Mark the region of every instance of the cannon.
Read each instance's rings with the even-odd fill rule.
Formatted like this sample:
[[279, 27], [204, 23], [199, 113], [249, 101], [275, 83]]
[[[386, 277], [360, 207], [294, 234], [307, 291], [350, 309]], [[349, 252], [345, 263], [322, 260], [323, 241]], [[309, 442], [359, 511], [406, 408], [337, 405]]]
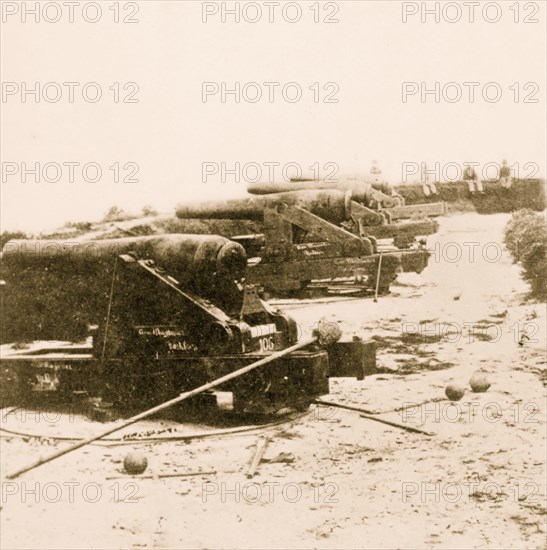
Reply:
[[[421, 205], [415, 205], [411, 207], [399, 206], [398, 197], [391, 197], [375, 191], [370, 184], [350, 184], [346, 188], [330, 189], [325, 183], [304, 181], [285, 184], [261, 184], [248, 187], [253, 194], [244, 199], [205, 203], [191, 206], [179, 205], [177, 209], [177, 217], [187, 219], [248, 220], [264, 222], [266, 209], [269, 205], [282, 203], [303, 208], [321, 218], [364, 238], [391, 239], [395, 247], [402, 249], [407, 248], [415, 242], [417, 236], [427, 236], [438, 231], [438, 222], [424, 217], [425, 210], [421, 210]], [[390, 208], [373, 209], [368, 205], [379, 204], [378, 194], [390, 201]], [[393, 217], [404, 218], [405, 211], [409, 211], [407, 218], [393, 223]], [[437, 215], [441, 214], [429, 205], [424, 206]], [[277, 188], [283, 192], [272, 192]], [[319, 185], [319, 190], [313, 185]]]
[[356, 201], [352, 190], [324, 189], [307, 189], [274, 193], [266, 193], [269, 186], [252, 188], [265, 190], [263, 194], [251, 195], [244, 199], [208, 202], [190, 205], [182, 204], [177, 207], [176, 214], [180, 219], [235, 220], [243, 219], [261, 222], [272, 226], [269, 212], [277, 208], [289, 209], [294, 212], [304, 210], [325, 221], [338, 226], [366, 240], [372, 237], [383, 239], [393, 238], [395, 246], [399, 248], [406, 248], [415, 241], [417, 235], [423, 236], [437, 232], [438, 223], [432, 220], [411, 220], [396, 224], [391, 223], [391, 215], [389, 211], [375, 211]]
[[332, 223], [337, 223], [349, 219], [351, 215], [351, 193], [328, 189], [324, 191], [312, 189], [302, 191], [298, 193], [291, 192], [275, 193], [264, 195], [251, 195], [246, 198], [222, 201], [211, 201], [194, 205], [181, 204], [177, 206], [176, 215], [180, 218], [213, 219], [243, 219], [264, 221], [266, 208], [282, 204], [292, 207], [304, 208], [309, 212]]
[[372, 206], [375, 201], [379, 207], [388, 208], [404, 205], [404, 199], [397, 195], [391, 195], [383, 185], [373, 184], [351, 180], [347, 180], [340, 182], [334, 182], [302, 178], [294, 178], [289, 181], [277, 183], [261, 183], [251, 184], [247, 187], [247, 191], [251, 194], [260, 196], [283, 192], [299, 191], [326, 190], [332, 189], [344, 191], [351, 191], [353, 200], [354, 200], [366, 206]]
[[[211, 300], [222, 308], [226, 308], [231, 286], [244, 277], [247, 260], [245, 251], [240, 245], [223, 237], [207, 235], [175, 235], [167, 235], [91, 241], [66, 241], [14, 240], [5, 244], [2, 253], [3, 271], [19, 273], [26, 272], [29, 280], [38, 285], [44, 275], [49, 273], [49, 279], [57, 274], [59, 281], [58, 292], [65, 287], [60, 281], [75, 279], [75, 283], [69, 291], [69, 298], [77, 295], [76, 289], [81, 287], [81, 281], [86, 277], [87, 284], [93, 287], [98, 301], [106, 295], [116, 260], [121, 254], [135, 253], [142, 257], [153, 259], [184, 285], [192, 285], [197, 293]], [[36, 302], [40, 301], [40, 296], [31, 298]], [[46, 292], [44, 296], [50, 296], [51, 292]]]
[[292, 243], [305, 241], [307, 234], [316, 235], [320, 234], [322, 241], [339, 244], [343, 255], [371, 255], [374, 250], [374, 243], [365, 236], [359, 237], [338, 226], [338, 224], [351, 220], [353, 216], [363, 216], [360, 206], [351, 201], [351, 194], [335, 190], [321, 191], [310, 191], [281, 193], [264, 196], [252, 196], [239, 200], [229, 200], [222, 202], [211, 201], [192, 205], [182, 204], [176, 207], [176, 216], [181, 219], [206, 219], [210, 220], [231, 219], [242, 219], [260, 221], [263, 225], [268, 243], [275, 245], [268, 249], [263, 257], [265, 261], [279, 261], [279, 254], [291, 255]]
[[343, 180], [334, 182], [300, 178], [280, 183], [264, 183], [250, 184], [247, 191], [254, 195], [262, 196], [274, 193], [307, 190], [321, 190], [334, 189], [346, 192], [350, 191], [352, 195], [352, 200], [375, 211], [382, 212], [390, 222], [401, 219], [410, 219], [414, 220], [426, 217], [436, 217], [446, 214], [446, 206], [443, 202], [406, 205], [404, 197], [397, 192], [395, 188], [386, 183], [370, 183], [360, 180]]
[[[156, 404], [207, 383], [294, 345], [302, 332], [292, 318], [261, 300], [254, 286], [245, 283], [247, 258], [241, 245], [218, 235], [170, 235], [96, 241], [9, 241], [2, 250], [2, 353], [0, 361], [0, 383], [3, 405], [37, 398], [39, 402], [52, 395], [68, 402], [78, 399], [94, 399], [113, 404], [122, 411], [146, 404]], [[328, 390], [330, 376], [348, 376], [360, 379], [375, 368], [374, 342], [334, 342], [326, 348], [312, 345], [275, 360], [266, 368], [250, 372], [221, 386], [219, 390], [233, 394], [233, 409], [238, 412], [269, 413], [287, 407], [301, 409]]]
[[[247, 278], [251, 283], [261, 285], [271, 294], [298, 291], [306, 288], [311, 281], [353, 277], [358, 277], [366, 288], [387, 292], [398, 271], [407, 267], [419, 272], [427, 265], [428, 252], [420, 247], [403, 250], [389, 248], [379, 249], [376, 237], [370, 234], [372, 228], [388, 227], [383, 213], [375, 212], [352, 200], [352, 191], [328, 190], [304, 190], [253, 196], [238, 200], [179, 205], [176, 210], [177, 218], [184, 220], [228, 220], [245, 219], [259, 222], [263, 232], [258, 234], [229, 236], [234, 240], [242, 244], [252, 258]], [[380, 253], [384, 261], [379, 262]]]

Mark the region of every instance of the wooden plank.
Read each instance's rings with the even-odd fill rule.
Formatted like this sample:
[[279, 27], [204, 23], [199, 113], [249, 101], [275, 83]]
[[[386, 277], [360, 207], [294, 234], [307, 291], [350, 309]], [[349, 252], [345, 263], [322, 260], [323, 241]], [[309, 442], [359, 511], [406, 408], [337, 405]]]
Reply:
[[256, 472], [264, 454], [267, 446], [269, 442], [269, 438], [266, 436], [259, 438], [256, 445], [255, 452], [252, 459], [251, 463], [247, 472], [247, 478], [250, 479], [254, 476]]
[[446, 204], [443, 202], [439, 202], [435, 203], [427, 203], [410, 205], [393, 207], [386, 210], [394, 220], [399, 219], [434, 217], [442, 216], [446, 214]]
[[401, 238], [405, 237], [412, 238], [422, 235], [424, 236], [434, 234], [438, 231], [438, 222], [435, 220], [426, 220], [428, 219], [416, 221], [412, 220], [383, 225], [367, 226], [365, 229], [369, 235], [373, 236], [379, 239], [388, 238]]

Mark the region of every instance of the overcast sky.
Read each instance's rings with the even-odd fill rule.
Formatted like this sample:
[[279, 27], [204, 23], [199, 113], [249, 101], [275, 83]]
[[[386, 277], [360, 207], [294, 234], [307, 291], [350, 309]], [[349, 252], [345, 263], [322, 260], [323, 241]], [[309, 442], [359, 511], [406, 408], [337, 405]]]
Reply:
[[[292, 161], [308, 176], [316, 165], [321, 177], [338, 168], [336, 176], [366, 173], [376, 159], [386, 178], [395, 184], [403, 179], [404, 163], [439, 163], [441, 170], [450, 163], [479, 162], [481, 167], [504, 158], [519, 165], [521, 177], [532, 174], [537, 164], [539, 176], [545, 176], [545, 2], [521, 3], [518, 14], [512, 2], [499, 2], [484, 15], [482, 2], [476, 9], [473, 24], [463, 3], [460, 22], [436, 21], [432, 14], [422, 23], [419, 3], [362, 1], [300, 2], [300, 21], [288, 22], [299, 15], [294, 6], [284, 12], [273, 4], [275, 22], [269, 23], [268, 7], [261, 2], [262, 17], [256, 24], [243, 20], [257, 17], [256, 6], [248, 7], [237, 24], [229, 14], [222, 23], [222, 8], [235, 8], [235, 2], [154, 1], [134, 3], [99, 2], [102, 12], [96, 23], [84, 21], [83, 2], [76, 3], [71, 24], [68, 9], [59, 2], [36, 22], [30, 13], [23, 22], [22, 6], [3, 1], [1, 36], [1, 106], [2, 229], [42, 230], [70, 221], [98, 220], [111, 205], [135, 212], [147, 203], [169, 213], [179, 201], [241, 196], [246, 188], [242, 173], [238, 184], [233, 175], [212, 174], [203, 182], [203, 162], [212, 173], [216, 163], [231, 168], [257, 162], [265, 182], [273, 171], [275, 180], [283, 179], [281, 168]], [[238, 104], [230, 94], [223, 104], [220, 93], [224, 81], [229, 88], [256, 81], [261, 87], [247, 86]], [[63, 168], [58, 175], [54, 164], [46, 174], [21, 176], [22, 162], [29, 168], [55, 162]], [[46, 88], [50, 100], [22, 94], [23, 86]], [[420, 98], [421, 82], [431, 89], [440, 82], [440, 102], [431, 94]], [[298, 85], [285, 88], [290, 100], [300, 87], [302, 98], [293, 103], [283, 98], [282, 87], [290, 81]], [[82, 165], [96, 162], [103, 174], [96, 183], [93, 165], [83, 175]], [[86, 86], [87, 100], [81, 96], [85, 83], [100, 85], [102, 98], [93, 104], [97, 85]], [[89, 21], [99, 17], [93, 5], [84, 13]], [[456, 2], [443, 15], [457, 19]], [[474, 101], [469, 101], [470, 86], [463, 83], [476, 82]], [[72, 104], [66, 82], [76, 82]], [[204, 102], [203, 81], [213, 93]], [[74, 181], [70, 182], [70, 167], [62, 163], [73, 163]], [[249, 164], [247, 175], [254, 179], [256, 171]], [[263, 94], [259, 101], [252, 103], [258, 88]], [[139, 22], [114, 23], [115, 17]], [[403, 102], [403, 82], [409, 95]]]

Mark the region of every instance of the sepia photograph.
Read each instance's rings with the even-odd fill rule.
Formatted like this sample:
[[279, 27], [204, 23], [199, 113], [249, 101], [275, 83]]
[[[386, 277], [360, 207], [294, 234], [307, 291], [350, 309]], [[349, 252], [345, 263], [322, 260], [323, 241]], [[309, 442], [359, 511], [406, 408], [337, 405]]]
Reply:
[[547, 109], [547, 2], [543, 0], [410, 1], [390, 0], [0, 0], [0, 549], [13, 550], [547, 550]]

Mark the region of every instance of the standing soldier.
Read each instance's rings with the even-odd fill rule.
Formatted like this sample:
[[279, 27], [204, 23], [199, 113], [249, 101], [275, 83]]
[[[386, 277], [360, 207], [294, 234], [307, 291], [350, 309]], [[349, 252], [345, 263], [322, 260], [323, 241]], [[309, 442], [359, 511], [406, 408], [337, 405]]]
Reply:
[[395, 190], [393, 186], [388, 183], [384, 178], [376, 160], [373, 160], [371, 168], [368, 176], [365, 181], [368, 184], [374, 189], [391, 197], [397, 198], [400, 205], [404, 205], [404, 198]]
[[373, 160], [375, 161], [372, 161], [372, 165], [370, 171], [369, 183], [374, 184], [374, 183], [378, 184], [383, 183], [382, 171], [381, 170], [378, 166], [377, 160]]
[[483, 188], [482, 182], [478, 179], [475, 171], [473, 167], [468, 164], [464, 171], [463, 179], [468, 185], [470, 194], [473, 195], [475, 194], [475, 187], [476, 185], [476, 190], [480, 192], [481, 194], [485, 194]]
[[507, 162], [504, 158], [499, 174], [499, 179], [501, 186], [505, 189], [509, 189], [513, 183], [513, 179], [511, 175], [511, 170], [509, 166], [507, 166]]

